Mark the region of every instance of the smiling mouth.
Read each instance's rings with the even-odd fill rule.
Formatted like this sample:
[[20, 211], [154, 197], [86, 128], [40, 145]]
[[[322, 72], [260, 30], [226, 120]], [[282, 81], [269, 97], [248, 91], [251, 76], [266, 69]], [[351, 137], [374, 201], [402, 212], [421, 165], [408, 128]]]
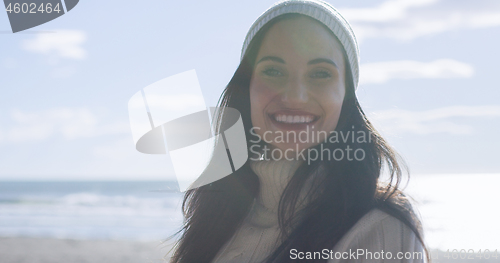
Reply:
[[271, 119], [278, 123], [289, 124], [310, 124], [316, 121], [318, 118], [317, 116], [310, 114], [284, 114], [279, 113], [275, 114], [270, 114]]

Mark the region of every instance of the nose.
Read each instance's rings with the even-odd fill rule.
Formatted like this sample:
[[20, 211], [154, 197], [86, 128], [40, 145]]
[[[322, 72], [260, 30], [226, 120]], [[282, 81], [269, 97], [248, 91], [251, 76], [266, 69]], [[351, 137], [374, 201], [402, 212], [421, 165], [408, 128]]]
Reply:
[[291, 78], [289, 82], [287, 84], [282, 94], [281, 99], [283, 103], [290, 104], [291, 107], [294, 104], [302, 104], [307, 102], [308, 100], [308, 93], [307, 84], [299, 78]]

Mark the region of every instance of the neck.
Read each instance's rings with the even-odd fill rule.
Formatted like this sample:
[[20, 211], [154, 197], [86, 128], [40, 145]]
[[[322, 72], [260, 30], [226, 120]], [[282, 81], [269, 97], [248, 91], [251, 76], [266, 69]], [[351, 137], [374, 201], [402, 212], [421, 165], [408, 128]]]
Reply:
[[285, 189], [293, 175], [302, 162], [303, 161], [289, 161], [285, 159], [275, 161], [271, 160], [255, 161], [251, 163], [251, 167], [258, 177], [260, 182], [260, 190], [254, 205], [254, 211], [259, 215], [256, 218], [266, 217], [268, 222], [277, 223], [277, 217], [279, 202], [282, 195]]

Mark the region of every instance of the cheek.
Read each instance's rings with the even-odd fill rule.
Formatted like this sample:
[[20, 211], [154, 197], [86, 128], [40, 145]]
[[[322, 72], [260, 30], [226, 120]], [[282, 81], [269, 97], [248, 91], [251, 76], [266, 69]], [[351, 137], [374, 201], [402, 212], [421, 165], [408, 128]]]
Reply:
[[326, 114], [325, 119], [323, 130], [329, 131], [333, 131], [336, 127], [339, 119], [342, 107], [345, 94], [343, 86], [341, 90], [332, 91], [328, 94], [324, 94], [320, 99], [320, 103]]
[[277, 94], [271, 90], [265, 83], [257, 78], [252, 78], [249, 89], [250, 93], [250, 98], [251, 114], [252, 122], [253, 126], [263, 127], [266, 107], [270, 104], [272, 99], [272, 98]]
[[266, 82], [257, 77], [253, 77], [251, 80], [250, 85], [250, 97], [259, 101], [266, 101], [273, 97], [276, 93]]

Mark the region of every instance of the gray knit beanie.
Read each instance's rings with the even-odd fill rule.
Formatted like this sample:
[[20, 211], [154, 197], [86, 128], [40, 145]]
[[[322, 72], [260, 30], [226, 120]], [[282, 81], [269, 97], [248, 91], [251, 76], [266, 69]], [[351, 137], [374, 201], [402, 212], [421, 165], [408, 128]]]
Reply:
[[252, 25], [248, 32], [243, 45], [241, 55], [242, 60], [250, 42], [259, 30], [272, 19], [283, 14], [296, 13], [305, 15], [315, 19], [322, 23], [330, 29], [339, 40], [345, 49], [352, 74], [353, 83], [356, 90], [359, 80], [359, 54], [358, 45], [354, 33], [346, 19], [332, 6], [330, 4], [320, 0], [285, 0], [275, 4], [263, 13]]

